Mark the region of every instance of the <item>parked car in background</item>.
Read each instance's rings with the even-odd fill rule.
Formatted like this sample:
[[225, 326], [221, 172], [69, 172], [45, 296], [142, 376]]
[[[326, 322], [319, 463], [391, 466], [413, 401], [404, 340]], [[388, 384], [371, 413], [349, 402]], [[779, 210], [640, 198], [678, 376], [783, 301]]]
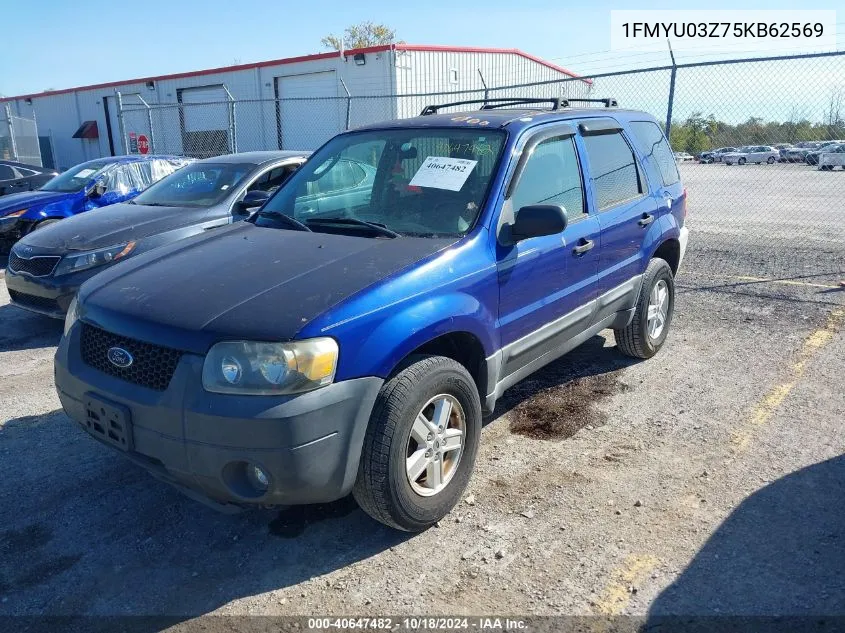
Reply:
[[676, 161], [681, 162], [691, 161], [694, 160], [694, 156], [686, 152], [675, 152], [674, 155]]
[[812, 141], [803, 141], [795, 144], [793, 147], [786, 150], [784, 156], [786, 162], [804, 162], [807, 154], [825, 143], [821, 143]]
[[0, 196], [13, 193], [31, 191], [40, 187], [59, 173], [54, 169], [5, 160], [0, 160]]
[[186, 166], [155, 183], [132, 200], [84, 213], [26, 235], [12, 247], [6, 274], [6, 284], [12, 303], [22, 308], [61, 319], [81, 284], [110, 265], [166, 244], [247, 218], [257, 208], [306, 160], [308, 152], [268, 151], [234, 154], [206, 159]]
[[[479, 450], [483, 412], [491, 413], [503, 391], [604, 329], [613, 328], [620, 352], [643, 360], [657, 354], [667, 340], [674, 310], [674, 278], [687, 247], [686, 195], [672, 152], [656, 120], [647, 113], [628, 110], [567, 108], [556, 98], [552, 111], [538, 111], [538, 101], [507, 98], [504, 110], [490, 109], [490, 100], [427, 106], [424, 116], [375, 124], [337, 135], [320, 148], [251, 219], [145, 253], [104, 271], [83, 284], [69, 312], [55, 358], [55, 385], [64, 410], [89, 434], [165, 480], [220, 509], [329, 502], [352, 493], [362, 509], [381, 522], [402, 530], [421, 531], [444, 517], [464, 494]], [[356, 185], [349, 161], [360, 158], [374, 167], [376, 176]], [[438, 109], [482, 102], [488, 109], [438, 114]], [[337, 183], [346, 183], [357, 192], [346, 197]]]
[[708, 163], [721, 162], [722, 157], [725, 153], [734, 152], [738, 149], [735, 147], [724, 147], [704, 152], [701, 153], [699, 159], [701, 163]]
[[809, 165], [819, 165], [819, 154], [835, 152], [844, 143], [836, 141], [825, 144], [818, 148], [808, 152], [805, 156], [805, 163]]
[[827, 171], [833, 170], [837, 166], [841, 166], [845, 170], [845, 143], [840, 143], [837, 147], [819, 155], [819, 169]]
[[0, 198], [0, 241], [13, 242], [34, 230], [79, 213], [129, 200], [154, 183], [194, 160], [177, 156], [134, 155], [95, 159], [78, 165], [56, 176], [32, 192], [10, 194]]
[[722, 157], [723, 162], [728, 165], [736, 164], [741, 165], [748, 163], [752, 163], [759, 164], [764, 163], [773, 164], [778, 161], [780, 155], [777, 149], [770, 146], [746, 146], [739, 149], [735, 152], [726, 153]]

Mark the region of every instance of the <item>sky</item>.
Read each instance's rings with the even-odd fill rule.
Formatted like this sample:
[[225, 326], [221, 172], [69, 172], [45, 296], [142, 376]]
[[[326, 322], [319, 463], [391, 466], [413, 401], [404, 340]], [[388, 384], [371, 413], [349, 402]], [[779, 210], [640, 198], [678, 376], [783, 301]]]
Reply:
[[[593, 0], [586, 6], [552, 0], [489, 0], [467, 3], [438, 0], [387, 4], [382, 0], [319, 0], [319, 11], [313, 10], [318, 3], [283, 0], [146, 0], [121, 4], [112, 0], [39, 1], [37, 12], [26, 2], [4, 2], [3, 23], [16, 27], [4, 29], [4, 45], [0, 60], [0, 94], [11, 96], [47, 90], [295, 56], [324, 51], [319, 40], [328, 33], [340, 34], [346, 26], [364, 20], [384, 23], [396, 30], [397, 37], [407, 43], [517, 48], [582, 73], [596, 73], [668, 63], [668, 54], [637, 51], [610, 52], [610, 9], [703, 9], [736, 8], [737, 3], [724, 1], [655, 3]], [[841, 0], [813, 0], [801, 2], [744, 0], [742, 8], [791, 9], [842, 9]], [[676, 53], [679, 61], [698, 61], [720, 56], [717, 47], [707, 44], [700, 50]], [[845, 9], [837, 16], [840, 49], [845, 49]]]

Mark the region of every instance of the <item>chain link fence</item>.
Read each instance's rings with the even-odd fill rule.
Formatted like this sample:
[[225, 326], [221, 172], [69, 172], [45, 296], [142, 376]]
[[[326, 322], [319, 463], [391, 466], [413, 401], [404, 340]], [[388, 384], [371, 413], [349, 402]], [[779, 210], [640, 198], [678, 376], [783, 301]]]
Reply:
[[0, 116], [0, 159], [9, 160], [38, 166], [42, 165], [41, 153], [36, 123], [35, 119], [28, 119], [12, 115], [10, 104], [6, 103]]
[[124, 102], [121, 108], [121, 132], [130, 151], [141, 151], [140, 140], [149, 152], [182, 154], [202, 158], [231, 152], [280, 149], [313, 150], [339, 132], [374, 122], [417, 116], [426, 105], [477, 99], [512, 97], [615, 97], [620, 107], [650, 112], [666, 129], [674, 150], [689, 155], [679, 157], [679, 167], [688, 191], [689, 224], [693, 237], [686, 268], [716, 274], [782, 277], [845, 273], [845, 165], [845, 53], [822, 54], [672, 65], [631, 71], [455, 92], [321, 98], [238, 100], [154, 105]]

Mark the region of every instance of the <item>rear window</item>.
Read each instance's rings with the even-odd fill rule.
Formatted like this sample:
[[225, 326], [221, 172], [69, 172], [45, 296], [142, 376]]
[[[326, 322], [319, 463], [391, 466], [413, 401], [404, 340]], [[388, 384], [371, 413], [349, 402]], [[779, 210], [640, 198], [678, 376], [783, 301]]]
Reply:
[[[670, 147], [660, 127], [652, 121], [636, 121], [631, 123], [631, 129], [634, 136], [645, 156], [656, 165], [661, 175], [663, 185], [667, 186], [679, 182], [680, 176]], [[723, 148], [728, 151], [733, 148]]]

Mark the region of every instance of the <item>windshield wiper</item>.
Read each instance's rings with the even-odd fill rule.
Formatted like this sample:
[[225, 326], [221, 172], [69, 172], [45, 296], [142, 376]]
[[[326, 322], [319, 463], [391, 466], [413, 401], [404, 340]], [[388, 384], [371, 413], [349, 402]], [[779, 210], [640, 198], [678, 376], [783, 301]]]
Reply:
[[268, 217], [277, 218], [285, 222], [290, 226], [302, 231], [312, 232], [312, 230], [304, 223], [286, 214], [276, 211], [260, 211], [257, 215]]
[[401, 235], [382, 224], [361, 220], [356, 218], [342, 217], [329, 217], [327, 218], [315, 218], [307, 220], [307, 224], [345, 224], [366, 227], [382, 235], [393, 238], [399, 237]]

